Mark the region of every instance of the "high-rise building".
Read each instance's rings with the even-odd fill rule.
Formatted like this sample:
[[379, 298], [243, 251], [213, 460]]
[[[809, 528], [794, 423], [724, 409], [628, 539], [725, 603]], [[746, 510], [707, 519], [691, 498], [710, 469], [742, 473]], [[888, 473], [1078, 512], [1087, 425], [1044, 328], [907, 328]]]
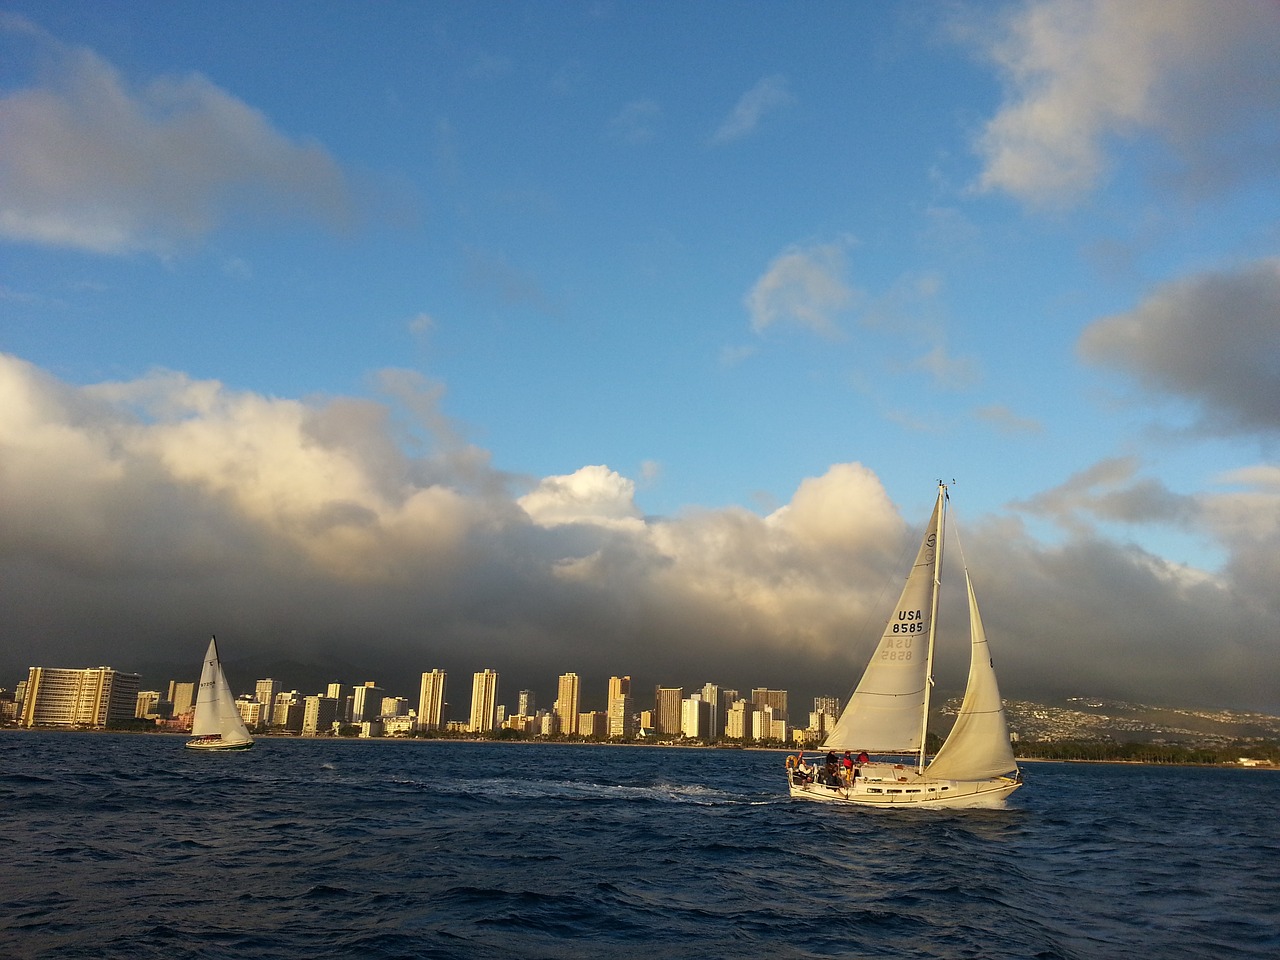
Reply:
[[351, 723], [358, 724], [377, 718], [380, 712], [382, 698], [385, 692], [382, 688], [377, 686], [375, 681], [367, 681], [364, 685], [354, 687]]
[[607, 724], [608, 718], [607, 713], [599, 711], [588, 711], [580, 713], [578, 721], [578, 732], [581, 736], [594, 738], [607, 736]]
[[555, 706], [555, 712], [559, 720], [559, 732], [564, 735], [575, 735], [578, 731], [578, 722], [580, 699], [580, 685], [578, 676], [575, 672], [559, 676], [557, 700]]
[[631, 739], [635, 736], [634, 713], [634, 702], [631, 696], [631, 676], [620, 677], [615, 676], [610, 678], [607, 705], [607, 727], [606, 734], [609, 738], [622, 739]]
[[447, 676], [444, 670], [434, 669], [421, 675], [420, 697], [418, 711], [418, 725], [420, 730], [440, 730], [444, 721], [445, 687]]
[[740, 740], [752, 738], [751, 721], [752, 706], [748, 700], [740, 698], [734, 701], [726, 714], [726, 737]]
[[302, 728], [303, 735], [311, 736], [330, 731], [337, 718], [338, 699], [332, 696], [316, 695], [307, 697], [305, 701]]
[[527, 717], [531, 717], [535, 715], [536, 711], [536, 698], [534, 692], [528, 689], [519, 691], [518, 700], [518, 706], [517, 715]]
[[156, 716], [156, 706], [160, 700], [160, 691], [140, 691], [137, 695], [134, 717], [138, 720]]
[[683, 688], [666, 688], [659, 686], [655, 688], [655, 700], [654, 715], [656, 732], [660, 734], [675, 735], [682, 732], [682, 714]]
[[379, 714], [382, 718], [407, 716], [410, 711], [410, 704], [407, 698], [399, 697], [383, 697], [381, 703]]
[[141, 678], [139, 674], [125, 673], [104, 667], [80, 669], [29, 667], [19, 724], [26, 727], [49, 725], [59, 726], [103, 728], [113, 721], [133, 719], [136, 711]]
[[275, 702], [275, 698], [281, 690], [281, 682], [270, 678], [257, 680], [255, 688], [256, 699], [270, 710]]
[[752, 702], [759, 711], [769, 707], [773, 709], [775, 717], [785, 719], [787, 715], [787, 690], [772, 690], [768, 688], [753, 688], [751, 698]]
[[702, 694], [697, 693], [682, 701], [682, 724], [681, 731], [686, 738], [707, 740], [709, 736], [711, 713], [710, 704], [702, 698]]
[[343, 699], [342, 684], [339, 682], [332, 682], [327, 685], [327, 690], [325, 696], [340, 701]]
[[816, 696], [813, 699], [813, 713], [824, 713], [827, 717], [831, 718], [827, 723], [828, 728], [831, 724], [836, 722], [836, 718], [840, 715], [840, 699], [835, 696]]
[[266, 706], [255, 698], [241, 697], [236, 700], [236, 708], [249, 731], [257, 731], [266, 726], [269, 719], [269, 713]]
[[724, 736], [726, 707], [727, 703], [724, 692], [719, 685], [709, 682], [703, 685], [701, 693], [702, 699], [708, 703], [710, 712], [709, 725], [706, 736], [708, 740], [714, 741]]
[[304, 721], [305, 702], [296, 690], [278, 693], [274, 702], [271, 715], [271, 727], [294, 732], [301, 732]]
[[168, 689], [168, 699], [172, 704], [172, 715], [177, 717], [192, 711], [194, 707], [196, 694], [196, 682], [180, 682], [171, 680]]
[[470, 717], [470, 731], [474, 733], [488, 732], [496, 728], [498, 721], [497, 689], [499, 676], [497, 672], [491, 669], [486, 669], [473, 675], [473, 690]]

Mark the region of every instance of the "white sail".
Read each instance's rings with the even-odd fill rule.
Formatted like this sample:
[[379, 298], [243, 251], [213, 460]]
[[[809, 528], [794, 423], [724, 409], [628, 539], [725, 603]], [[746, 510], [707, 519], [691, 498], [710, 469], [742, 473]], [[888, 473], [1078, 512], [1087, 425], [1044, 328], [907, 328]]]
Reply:
[[858, 686], [821, 749], [828, 750], [865, 750], [875, 753], [907, 753], [919, 750], [923, 733], [922, 716], [925, 706], [928, 663], [927, 647], [934, 610], [933, 597], [937, 568], [940, 558], [939, 521], [943, 510], [945, 490], [940, 488], [938, 499], [919, 551], [895, 610]]
[[974, 780], [998, 776], [1017, 769], [993, 664], [970, 577], [966, 569], [970, 616], [971, 660], [965, 695], [955, 724], [949, 736], [927, 769], [928, 776], [937, 779]]
[[237, 709], [234, 698], [221, 666], [215, 638], [212, 638], [203, 665], [193, 721], [192, 733], [194, 737], [220, 736], [220, 743], [226, 746], [252, 743], [252, 739]]

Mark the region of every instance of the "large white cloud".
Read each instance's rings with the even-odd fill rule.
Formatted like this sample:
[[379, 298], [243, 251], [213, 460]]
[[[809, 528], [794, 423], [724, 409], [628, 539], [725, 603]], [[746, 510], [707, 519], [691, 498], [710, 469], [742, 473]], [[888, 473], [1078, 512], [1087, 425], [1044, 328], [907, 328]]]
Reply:
[[1003, 191], [1034, 204], [1069, 203], [1094, 187], [1109, 170], [1108, 156], [1117, 140], [1152, 134], [1171, 147], [1196, 188], [1210, 188], [1273, 172], [1280, 159], [1280, 102], [1273, 93], [1280, 84], [1280, 17], [1269, 0], [1210, 3], [1203, 0], [1034, 0], [1018, 8], [987, 52], [1005, 73], [1007, 100], [986, 127], [979, 144], [985, 162], [980, 182], [984, 188]]
[[[782, 685], [798, 696], [848, 692], [901, 582], [923, 518], [903, 518], [871, 468], [842, 463], [801, 482], [789, 502], [765, 517], [735, 506], [646, 519], [636, 505], [633, 481], [601, 465], [535, 481], [502, 474], [458, 436], [440, 410], [441, 391], [406, 373], [386, 373], [387, 401], [340, 398], [311, 403], [266, 397], [163, 371], [131, 382], [74, 387], [11, 355], [0, 359], [0, 670], [105, 662], [132, 668], [198, 655], [201, 636], [225, 633], [240, 657], [314, 659], [410, 693], [415, 672], [439, 664], [458, 673], [494, 666], [512, 683], [535, 685], [571, 668], [602, 686], [611, 673], [630, 673], [638, 683]], [[1012, 519], [979, 518], [963, 538], [1008, 696], [1108, 693], [1145, 700], [1265, 705], [1280, 655], [1260, 624], [1280, 617], [1273, 584], [1280, 578], [1280, 484], [1266, 467], [1224, 479], [1223, 488], [1189, 500], [1142, 479], [1136, 463], [1115, 461], [1086, 472], [1022, 508], [1068, 524], [1067, 542], [1045, 547]], [[1214, 574], [1182, 567], [1098, 533], [1114, 521], [1192, 525], [1230, 556]], [[428, 442], [422, 454], [410, 456], [398, 442], [408, 416]], [[952, 654], [944, 654], [942, 686], [963, 676]]]
[[303, 213], [336, 224], [349, 216], [350, 196], [343, 174], [331, 156], [318, 144], [292, 138], [276, 129], [265, 115], [198, 74], [159, 77], [135, 88], [110, 64], [88, 49], [62, 47], [27, 22], [11, 16], [0, 22], [0, 35], [10, 44], [36, 45], [49, 64], [41, 83], [7, 93], [0, 105], [0, 237], [11, 240], [115, 254], [144, 251], [166, 254], [214, 229], [231, 212]]

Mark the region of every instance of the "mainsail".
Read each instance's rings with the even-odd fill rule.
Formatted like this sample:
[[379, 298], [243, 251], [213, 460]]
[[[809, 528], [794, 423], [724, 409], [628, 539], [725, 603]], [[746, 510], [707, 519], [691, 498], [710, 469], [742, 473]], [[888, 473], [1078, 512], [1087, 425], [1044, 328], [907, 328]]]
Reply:
[[955, 724], [949, 736], [927, 768], [928, 776], [939, 779], [974, 780], [1001, 775], [1017, 768], [994, 668], [970, 576], [965, 570], [969, 604], [971, 643], [971, 661], [965, 695]]
[[251, 744], [252, 739], [237, 709], [234, 698], [221, 666], [216, 643], [216, 637], [212, 637], [203, 665], [193, 721], [192, 733], [194, 737], [220, 736], [222, 745]]
[[910, 753], [920, 750], [923, 733], [922, 715], [925, 709], [928, 666], [928, 644], [936, 608], [934, 587], [941, 556], [940, 522], [944, 507], [944, 492], [940, 490], [930, 523], [895, 610], [856, 689], [822, 748], [826, 750], [865, 750], [877, 753]]

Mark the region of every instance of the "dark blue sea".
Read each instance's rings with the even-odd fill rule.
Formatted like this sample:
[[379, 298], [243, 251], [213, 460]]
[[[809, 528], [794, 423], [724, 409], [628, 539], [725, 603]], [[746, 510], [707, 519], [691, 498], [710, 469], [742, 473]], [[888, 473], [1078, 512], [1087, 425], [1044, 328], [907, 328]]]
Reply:
[[858, 811], [790, 800], [783, 791], [783, 754], [773, 752], [555, 745], [266, 739], [244, 754], [194, 755], [171, 736], [11, 732], [0, 735], [0, 958], [262, 958], [871, 957], [920, 958], [1276, 958], [1280, 952], [1280, 773], [1251, 770], [1036, 763], [1025, 766], [1026, 785], [1001, 811]]

